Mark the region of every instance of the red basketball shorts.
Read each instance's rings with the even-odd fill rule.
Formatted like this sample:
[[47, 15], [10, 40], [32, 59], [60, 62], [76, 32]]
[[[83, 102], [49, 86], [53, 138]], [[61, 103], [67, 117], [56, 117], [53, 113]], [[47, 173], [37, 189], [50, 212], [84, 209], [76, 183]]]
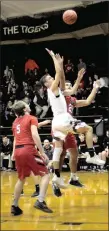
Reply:
[[[76, 148], [77, 150], [77, 143], [76, 138], [73, 134], [69, 133], [66, 137], [64, 143], [63, 141], [63, 146], [64, 150], [66, 150], [72, 148]], [[53, 143], [54, 148], [55, 146], [54, 141]], [[50, 134], [53, 136], [53, 133]]]
[[69, 133], [66, 138], [63, 146], [64, 150], [71, 149], [69, 148], [73, 148], [77, 149], [77, 143], [76, 138], [73, 134]]
[[25, 178], [30, 176], [31, 172], [35, 173], [34, 174], [34, 175], [38, 175], [43, 176], [48, 173], [48, 171], [44, 162], [43, 158], [39, 156], [39, 155], [36, 149], [33, 145], [19, 145], [21, 146], [16, 146], [15, 151], [15, 158], [16, 166], [18, 174], [18, 178], [21, 180], [23, 180]]

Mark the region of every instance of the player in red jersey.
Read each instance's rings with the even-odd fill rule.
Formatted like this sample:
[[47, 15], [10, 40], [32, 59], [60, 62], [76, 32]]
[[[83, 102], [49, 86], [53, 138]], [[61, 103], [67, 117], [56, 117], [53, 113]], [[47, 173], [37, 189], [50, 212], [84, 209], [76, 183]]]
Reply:
[[[86, 100], [75, 100], [77, 99], [70, 96], [74, 94], [74, 93], [78, 88], [78, 84], [77, 80], [73, 87], [72, 86], [70, 82], [68, 86], [68, 82], [65, 83], [65, 77], [64, 72], [60, 82], [61, 86], [61, 88], [66, 99], [67, 105], [67, 109], [69, 113], [73, 116], [73, 111], [74, 107], [84, 107], [90, 105], [93, 100], [95, 97], [100, 87], [100, 81], [98, 80], [94, 82], [93, 87], [93, 88], [90, 94]], [[95, 151], [93, 147], [93, 131], [92, 127], [88, 125], [84, 122], [80, 121], [80, 122], [77, 121], [73, 127], [73, 129], [74, 133], [78, 134], [79, 133], [84, 133], [86, 138], [86, 142], [89, 155], [87, 159], [85, 160], [89, 163], [97, 164], [99, 165], [103, 165], [104, 163], [103, 161], [99, 159], [97, 155], [96, 156]], [[78, 76], [81, 75], [82, 77], [81, 72], [85, 72], [84, 68], [78, 72]]]
[[[44, 153], [44, 152], [39, 135], [37, 130], [38, 124], [37, 118], [33, 116], [29, 115], [30, 111], [29, 105], [28, 105], [22, 101], [18, 101], [13, 107], [14, 112], [17, 117], [14, 122], [12, 127], [14, 139], [13, 146], [13, 152], [12, 156], [13, 160], [15, 157], [17, 171], [18, 173], [18, 180], [15, 186], [14, 197], [13, 203], [11, 209], [11, 213], [14, 215], [19, 215], [23, 213], [23, 211], [18, 207], [18, 203], [25, 180], [25, 178], [30, 176], [31, 172], [32, 173], [37, 176], [38, 175], [42, 176], [40, 187], [40, 191], [38, 199], [35, 204], [34, 207], [39, 209], [45, 212], [51, 213], [53, 211], [52, 210], [48, 208], [44, 200], [48, 186], [49, 182], [49, 175], [45, 163], [48, 158]], [[39, 150], [39, 153], [35, 147], [35, 144]]]

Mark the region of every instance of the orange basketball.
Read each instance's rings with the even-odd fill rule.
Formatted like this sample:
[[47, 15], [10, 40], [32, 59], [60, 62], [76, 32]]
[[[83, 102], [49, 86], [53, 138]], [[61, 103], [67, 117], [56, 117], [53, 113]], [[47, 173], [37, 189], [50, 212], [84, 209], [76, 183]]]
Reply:
[[66, 10], [63, 14], [63, 20], [66, 24], [71, 25], [75, 23], [77, 19], [77, 13], [73, 10]]

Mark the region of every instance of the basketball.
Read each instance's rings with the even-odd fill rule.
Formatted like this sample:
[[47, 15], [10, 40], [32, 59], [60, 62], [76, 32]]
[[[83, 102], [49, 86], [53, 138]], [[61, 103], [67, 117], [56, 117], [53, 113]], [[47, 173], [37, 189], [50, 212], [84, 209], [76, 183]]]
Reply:
[[63, 20], [66, 24], [71, 25], [75, 23], [77, 19], [77, 13], [73, 10], [66, 10], [63, 14]]

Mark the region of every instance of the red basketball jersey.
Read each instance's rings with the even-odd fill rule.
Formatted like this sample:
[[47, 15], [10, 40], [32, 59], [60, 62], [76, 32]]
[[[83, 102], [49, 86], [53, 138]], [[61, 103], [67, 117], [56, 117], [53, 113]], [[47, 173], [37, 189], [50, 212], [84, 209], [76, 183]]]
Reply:
[[73, 115], [73, 111], [75, 106], [76, 106], [76, 98], [74, 97], [69, 96], [65, 96], [66, 101], [67, 105], [67, 112], [72, 115]]
[[16, 140], [16, 145], [31, 144], [35, 145], [32, 137], [31, 130], [31, 125], [36, 125], [38, 128], [38, 121], [36, 117], [29, 115], [24, 114], [26, 115], [19, 117], [14, 120], [16, 121], [14, 121], [12, 126], [13, 134]]

